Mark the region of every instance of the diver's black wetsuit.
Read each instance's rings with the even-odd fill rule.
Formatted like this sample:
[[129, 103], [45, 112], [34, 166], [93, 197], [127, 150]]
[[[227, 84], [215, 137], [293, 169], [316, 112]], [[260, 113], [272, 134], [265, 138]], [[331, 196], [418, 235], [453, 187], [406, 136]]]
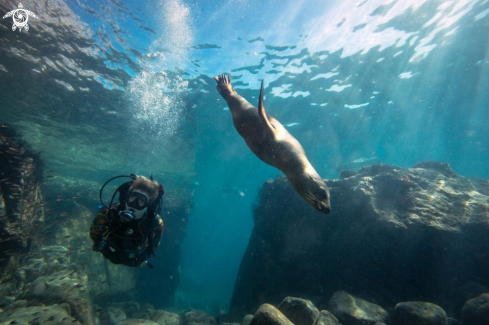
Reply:
[[[146, 215], [141, 219], [128, 222], [121, 222], [119, 214], [118, 204], [109, 209], [105, 208], [99, 211], [92, 224], [90, 230], [90, 236], [94, 243], [94, 250], [100, 251], [105, 257], [115, 264], [123, 264], [129, 266], [137, 267], [153, 255], [154, 250], [158, 247], [163, 231], [163, 222], [160, 216], [155, 213], [152, 218], [148, 219]], [[100, 245], [103, 241], [105, 237], [106, 245]], [[148, 238], [151, 234], [152, 238]]]

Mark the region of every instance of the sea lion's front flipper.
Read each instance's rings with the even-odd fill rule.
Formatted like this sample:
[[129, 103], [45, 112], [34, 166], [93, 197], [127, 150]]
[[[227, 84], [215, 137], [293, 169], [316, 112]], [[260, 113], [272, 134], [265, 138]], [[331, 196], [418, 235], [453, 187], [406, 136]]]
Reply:
[[262, 80], [260, 93], [259, 98], [258, 112], [260, 117], [262, 120], [268, 127], [272, 132], [275, 128], [269, 121], [266, 114], [264, 106], [263, 97], [264, 84], [263, 80]]

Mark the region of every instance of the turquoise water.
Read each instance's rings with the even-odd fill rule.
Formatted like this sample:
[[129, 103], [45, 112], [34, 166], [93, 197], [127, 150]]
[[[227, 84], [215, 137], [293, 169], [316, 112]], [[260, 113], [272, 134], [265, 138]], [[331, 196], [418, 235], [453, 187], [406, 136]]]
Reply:
[[[42, 153], [47, 169], [54, 169], [60, 177], [100, 184], [111, 176], [123, 173], [153, 174], [170, 192], [172, 188], [189, 188], [192, 192], [192, 206], [181, 258], [181, 284], [178, 295], [187, 299], [214, 301], [223, 309], [227, 308], [240, 262], [252, 229], [252, 209], [260, 185], [281, 173], [254, 156], [234, 129], [226, 104], [216, 92], [213, 76], [225, 72], [232, 76], [235, 89], [252, 103], [257, 103], [260, 81], [265, 80], [265, 106], [302, 144], [311, 162], [323, 178], [337, 178], [340, 171], [377, 163], [409, 167], [421, 161], [436, 160], [450, 164], [455, 172], [468, 177], [489, 178], [488, 160], [489, 80], [489, 1], [409, 1], [312, 1], [182, 1], [59, 1], [24, 2], [25, 8], [37, 13], [39, 19], [31, 18], [29, 32], [12, 32], [10, 20], [2, 20], [0, 75], [0, 122], [14, 126], [31, 145]], [[8, 1], [0, 5], [3, 13], [16, 8], [17, 2]]]

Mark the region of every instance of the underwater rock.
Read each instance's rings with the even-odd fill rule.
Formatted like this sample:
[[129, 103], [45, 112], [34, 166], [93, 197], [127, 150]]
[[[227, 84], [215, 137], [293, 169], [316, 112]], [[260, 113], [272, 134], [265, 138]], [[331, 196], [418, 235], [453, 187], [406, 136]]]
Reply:
[[295, 325], [313, 325], [315, 321], [319, 314], [319, 310], [313, 305], [311, 301], [299, 298], [291, 297], [286, 297], [279, 305], [277, 308]]
[[128, 318], [135, 318], [137, 317], [132, 317], [139, 312], [141, 308], [140, 304], [135, 301], [125, 301], [123, 302], [114, 302], [110, 303], [110, 306], [113, 307], [118, 308], [124, 311]]
[[461, 323], [456, 319], [449, 317], [447, 317], [447, 320], [446, 325], [460, 325]]
[[489, 293], [485, 293], [477, 297], [469, 300], [468, 300], [464, 306], [462, 312], [462, 325], [485, 325], [489, 324]]
[[129, 319], [127, 320], [126, 320], [117, 324], [118, 325], [157, 325], [159, 324], [155, 322], [150, 320], [144, 319]]
[[[315, 321], [314, 325], [340, 325], [339, 321], [338, 320], [333, 314], [326, 310], [321, 310], [316, 320]], [[382, 323], [377, 323], [374, 325], [379, 325]]]
[[87, 275], [70, 269], [61, 269], [50, 274], [41, 276], [33, 281], [25, 291], [22, 297], [28, 300], [38, 300], [47, 303], [68, 303], [72, 312], [79, 320], [85, 324], [94, 324], [95, 320], [91, 301], [87, 289]]
[[462, 309], [466, 302], [471, 299], [480, 296], [481, 294], [489, 292], [489, 288], [479, 283], [469, 282], [457, 288], [453, 295], [453, 308], [458, 314]]
[[169, 312], [162, 310], [155, 310], [152, 316], [151, 315], [151, 320], [152, 320], [160, 325], [181, 325], [182, 321], [180, 315], [179, 315], [175, 313]]
[[380, 306], [362, 299], [349, 294], [343, 291], [339, 291], [334, 293], [330, 300], [328, 308], [333, 315], [344, 325], [355, 325], [359, 324], [368, 325], [373, 325], [378, 322], [388, 323], [390, 319], [389, 313]]
[[144, 304], [139, 309], [139, 310], [132, 315], [131, 318], [144, 319], [150, 319], [154, 312], [155, 311], [153, 306], [150, 304], [146, 303]]
[[269, 304], [262, 304], [256, 312], [249, 325], [293, 325], [293, 323], [275, 307]]
[[16, 308], [12, 310], [6, 310], [0, 313], [0, 324], [48, 324], [71, 325], [76, 325], [85, 324], [70, 316], [65, 309], [56, 305], [51, 306], [35, 306]]
[[214, 317], [213, 317], [209, 314], [203, 311], [197, 310], [193, 310], [195, 311], [190, 311], [184, 314], [183, 319], [183, 324], [186, 325], [216, 325], [216, 321]]
[[104, 310], [103, 311], [99, 317], [102, 324], [107, 325], [115, 325], [126, 320], [127, 319], [126, 315], [122, 309], [115, 307], [111, 306]]
[[246, 315], [245, 315], [241, 323], [241, 325], [249, 325], [252, 319], [253, 319], [253, 315], [249, 314], [248, 314]]
[[396, 321], [401, 325], [409, 325], [413, 324], [426, 325], [445, 325], [447, 320], [447, 316], [444, 310], [440, 307], [434, 304], [426, 302], [421, 302], [416, 301], [412, 302], [402, 302], [397, 304], [395, 308], [396, 314]]
[[[413, 168], [379, 165], [363, 167], [359, 171], [344, 173], [340, 179], [327, 181], [331, 196], [332, 212], [326, 217], [308, 210], [308, 206], [294, 197], [294, 189], [284, 176], [263, 183], [254, 210], [254, 227], [245, 253], [242, 259], [229, 309], [230, 313], [242, 314], [252, 312], [264, 301], [276, 305], [286, 296], [314, 297], [315, 306], [326, 306], [331, 295], [340, 290], [376, 297], [370, 300], [386, 306], [409, 300], [435, 301], [442, 306], [455, 306], [455, 288], [474, 279], [486, 279], [489, 272], [489, 207], [489, 181], [466, 178], [456, 174], [445, 164], [436, 162], [420, 163]], [[459, 307], [451, 307], [450, 313], [456, 313]]]

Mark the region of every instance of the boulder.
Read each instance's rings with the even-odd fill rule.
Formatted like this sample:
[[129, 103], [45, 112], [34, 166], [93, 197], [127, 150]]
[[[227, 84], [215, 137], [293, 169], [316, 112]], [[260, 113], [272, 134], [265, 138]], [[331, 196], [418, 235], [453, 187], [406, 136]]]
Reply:
[[368, 166], [342, 175], [340, 179], [326, 181], [330, 191], [332, 210], [327, 217], [313, 209], [298, 195], [284, 176], [268, 181], [262, 186], [254, 210], [254, 227], [239, 270], [229, 309], [230, 313], [247, 313], [258, 308], [263, 301], [277, 305], [286, 296], [314, 297], [316, 306], [326, 305], [332, 294], [339, 290], [365, 293], [383, 305], [394, 305], [398, 302], [412, 300], [436, 301], [440, 304], [454, 306], [454, 289], [477, 278], [486, 279], [489, 272], [489, 208], [489, 181], [468, 178], [458, 175], [446, 164], [426, 161], [409, 168], [381, 165]]
[[249, 314], [248, 314], [246, 315], [245, 315], [241, 323], [241, 325], [249, 325], [252, 319], [253, 319], [253, 315]]
[[260, 307], [254, 315], [249, 325], [295, 325], [291, 321], [276, 308], [269, 304], [264, 304], [260, 306]]
[[152, 320], [160, 325], [181, 325], [182, 321], [180, 315], [162, 310], [155, 310], [151, 317], [151, 321]]
[[362, 299], [349, 294], [343, 291], [339, 291], [334, 294], [330, 300], [328, 308], [331, 312], [339, 321], [342, 325], [356, 325], [360, 324], [365, 325], [374, 325], [378, 322], [388, 323], [390, 319], [389, 313], [380, 306]]
[[126, 320], [117, 324], [118, 325], [157, 325], [159, 324], [155, 322], [150, 320], [144, 319], [129, 319], [127, 320]]
[[447, 317], [447, 320], [446, 325], [460, 325], [460, 323], [457, 319], [449, 317]]
[[434, 304], [426, 302], [421, 302], [416, 301], [412, 302], [402, 302], [397, 304], [395, 308], [396, 314], [396, 320], [399, 325], [409, 325], [413, 324], [426, 325], [445, 325], [447, 321], [447, 316], [444, 310], [440, 307]]
[[209, 314], [203, 311], [195, 310], [194, 311], [190, 311], [184, 314], [183, 319], [183, 324], [186, 325], [216, 325], [216, 321], [214, 317], [213, 317]]
[[290, 321], [296, 325], [313, 325], [315, 321], [319, 314], [318, 309], [313, 305], [311, 301], [299, 298], [290, 297], [286, 297], [280, 304], [278, 308]]
[[462, 325], [485, 325], [489, 324], [489, 293], [485, 293], [477, 297], [469, 300], [465, 304], [462, 310]]
[[99, 317], [102, 324], [109, 325], [116, 325], [126, 320], [127, 318], [126, 314], [124, 313], [122, 309], [115, 307], [111, 306], [104, 310], [103, 311]]
[[[319, 314], [314, 324], [315, 325], [340, 325], [339, 321], [338, 320], [333, 314], [326, 310], [322, 310]], [[374, 324], [376, 325], [380, 324], [378, 323]]]

